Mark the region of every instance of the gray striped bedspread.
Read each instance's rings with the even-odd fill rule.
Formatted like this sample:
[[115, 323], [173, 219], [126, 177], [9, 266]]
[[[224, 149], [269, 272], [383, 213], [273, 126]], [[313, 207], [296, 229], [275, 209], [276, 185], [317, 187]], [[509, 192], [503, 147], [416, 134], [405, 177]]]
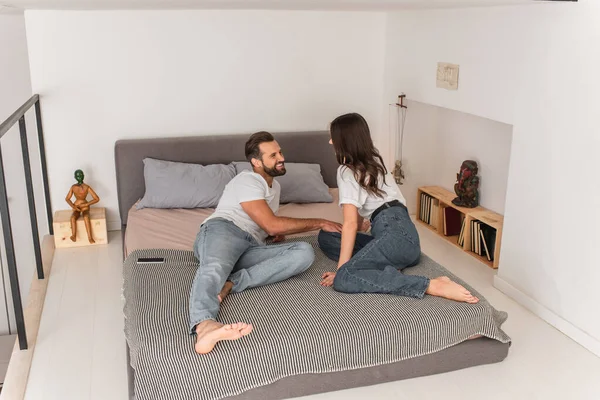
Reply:
[[[335, 269], [336, 264], [325, 257], [318, 247], [315, 236], [295, 239], [310, 242], [316, 250], [315, 263], [304, 273], [280, 283], [252, 289], [228, 296], [222, 306], [218, 321], [225, 323], [242, 321], [254, 324], [254, 332], [240, 340], [222, 342], [208, 355], [199, 356], [194, 351], [195, 336], [188, 335], [188, 304], [190, 287], [197, 268], [197, 262], [192, 252], [176, 250], [137, 250], [125, 260], [123, 269], [124, 281], [123, 289], [126, 339], [130, 348], [131, 364], [135, 372], [135, 400], [177, 399], [214, 400], [224, 398], [298, 374], [331, 372], [382, 365], [437, 352], [479, 334], [509, 344], [511, 339], [500, 328], [508, 315], [492, 307], [480, 294], [424, 254], [418, 266], [407, 269], [405, 273], [435, 277], [445, 275], [457, 280], [475, 293], [482, 301], [474, 305], [427, 296], [422, 300], [381, 294], [344, 294], [319, 285], [321, 273]], [[165, 256], [166, 264], [137, 264], [137, 257]]]

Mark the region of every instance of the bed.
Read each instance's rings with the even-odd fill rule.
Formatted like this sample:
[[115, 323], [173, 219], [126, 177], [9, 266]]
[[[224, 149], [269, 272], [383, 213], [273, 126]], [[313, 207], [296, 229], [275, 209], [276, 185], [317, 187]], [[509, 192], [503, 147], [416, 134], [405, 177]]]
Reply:
[[[239, 318], [250, 318], [258, 329], [242, 341], [228, 342], [205, 358], [193, 353], [193, 337], [187, 334], [187, 298], [196, 266], [191, 247], [201, 222], [212, 213], [212, 209], [136, 209], [135, 204], [144, 194], [143, 158], [148, 157], [164, 160], [207, 165], [243, 160], [243, 150], [248, 134], [128, 140], [120, 140], [114, 145], [119, 207], [124, 241], [123, 288], [130, 399], [151, 400], [164, 398], [201, 399], [271, 400], [289, 398], [433, 374], [502, 361], [508, 354], [511, 339], [500, 329], [507, 315], [495, 309], [480, 295], [482, 300], [476, 308], [428, 296], [422, 301], [383, 295], [346, 295], [318, 285], [319, 274], [333, 267], [319, 249], [314, 236], [310, 232], [287, 239], [307, 241], [312, 244], [317, 254], [315, 264], [307, 272], [284, 282], [232, 295], [226, 299], [219, 318], [226, 322]], [[282, 205], [279, 215], [297, 217], [324, 217], [340, 221], [341, 213], [336, 203], [337, 192], [335, 178], [337, 165], [331, 147], [327, 145], [329, 133], [320, 131], [279, 133], [275, 135], [284, 152], [287, 162], [319, 163], [323, 177], [335, 201], [331, 203]], [[424, 254], [421, 263], [409, 272], [435, 276], [449, 273]], [[353, 335], [341, 334], [329, 326], [329, 319], [340, 320], [351, 315]], [[161, 266], [140, 265], [135, 260], [143, 256], [163, 256], [168, 262]], [[394, 321], [381, 316], [391, 308], [398, 311]], [[288, 330], [284, 327], [300, 323], [303, 329]], [[324, 345], [331, 347], [327, 356], [318, 350]], [[484, 336], [478, 339], [466, 340], [475, 334]], [[228, 378], [219, 380], [225, 370]], [[323, 308], [323, 303], [337, 306]]]

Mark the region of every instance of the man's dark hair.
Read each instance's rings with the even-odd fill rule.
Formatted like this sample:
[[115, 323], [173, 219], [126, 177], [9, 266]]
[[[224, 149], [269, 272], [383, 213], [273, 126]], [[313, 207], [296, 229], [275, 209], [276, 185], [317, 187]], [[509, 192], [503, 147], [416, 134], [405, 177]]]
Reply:
[[253, 157], [254, 158], [261, 160], [262, 154], [260, 150], [259, 145], [266, 142], [272, 142], [276, 139], [268, 132], [264, 131], [260, 131], [253, 134], [248, 140], [245, 145], [245, 154], [246, 158], [250, 163]]

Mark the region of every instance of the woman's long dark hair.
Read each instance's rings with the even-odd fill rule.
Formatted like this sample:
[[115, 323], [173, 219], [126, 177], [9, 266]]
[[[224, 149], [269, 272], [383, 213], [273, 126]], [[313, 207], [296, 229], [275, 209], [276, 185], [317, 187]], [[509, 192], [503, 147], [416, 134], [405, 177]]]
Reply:
[[338, 117], [330, 124], [330, 132], [338, 163], [347, 167], [352, 171], [359, 185], [369, 193], [381, 197], [385, 196], [385, 191], [379, 189], [379, 179], [385, 180], [385, 176], [387, 171], [382, 158], [373, 144], [367, 122], [362, 116], [356, 113], [350, 113]]

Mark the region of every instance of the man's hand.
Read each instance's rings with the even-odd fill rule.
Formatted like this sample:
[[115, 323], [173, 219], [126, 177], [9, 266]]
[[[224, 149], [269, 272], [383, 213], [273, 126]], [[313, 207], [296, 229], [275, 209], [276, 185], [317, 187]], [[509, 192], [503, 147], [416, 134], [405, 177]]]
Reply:
[[278, 235], [274, 237], [272, 241], [273, 243], [277, 243], [285, 241], [285, 236], [283, 235]]
[[327, 232], [336, 232], [341, 233], [342, 231], [342, 224], [327, 220], [323, 220], [321, 227], [321, 229]]
[[333, 283], [336, 273], [334, 272], [325, 272], [322, 276], [322, 280], [320, 284], [323, 286], [329, 287], [333, 285]]
[[255, 201], [241, 202], [240, 204], [247, 215], [269, 235], [274, 237], [282, 235], [286, 235], [323, 229], [329, 232], [341, 232], [341, 225], [327, 220], [314, 218], [315, 219], [304, 219], [275, 216], [273, 212], [265, 200], [253, 200]]

